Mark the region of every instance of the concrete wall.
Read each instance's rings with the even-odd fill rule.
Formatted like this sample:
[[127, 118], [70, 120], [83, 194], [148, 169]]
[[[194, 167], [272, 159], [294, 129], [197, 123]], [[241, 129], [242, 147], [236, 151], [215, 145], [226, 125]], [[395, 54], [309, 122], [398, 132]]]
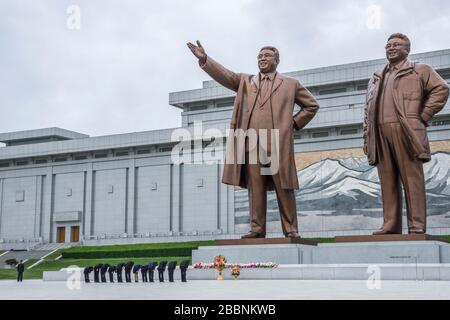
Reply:
[[145, 157], [132, 155], [126, 159], [110, 159], [101, 161], [90, 159], [78, 164], [49, 164], [45, 167], [34, 168], [30, 166], [20, 170], [0, 171], [0, 239], [6, 241], [23, 239], [28, 240], [41, 238], [46, 242], [57, 242], [57, 227], [66, 227], [66, 243], [71, 241], [70, 227], [80, 226], [80, 238], [107, 236], [158, 234], [166, 234], [170, 232], [215, 231], [221, 229], [225, 232], [233, 223], [233, 207], [230, 203], [230, 197], [233, 193], [233, 189], [220, 184], [222, 168], [217, 165], [170, 165], [170, 157]]
[[171, 228], [171, 219], [172, 215], [171, 198], [172, 187], [171, 180], [172, 172], [171, 165], [166, 165], [162, 166], [147, 166], [138, 168], [136, 174], [137, 206], [136, 211], [136, 233], [159, 232], [168, 232]]
[[127, 203], [127, 169], [114, 169], [110, 170], [100, 170], [95, 172], [94, 183], [94, 199], [93, 203], [94, 223], [94, 234], [120, 234], [126, 232], [126, 224], [125, 215]]
[[198, 230], [218, 230], [218, 224], [218, 183], [217, 166], [191, 165], [185, 165], [183, 169], [183, 180], [182, 187], [183, 193], [181, 198], [183, 211], [182, 218], [182, 231], [188, 232]]
[[34, 238], [38, 236], [35, 229], [36, 223], [39, 219], [40, 210], [37, 206], [39, 195], [37, 192], [38, 177], [30, 177], [10, 178], [1, 180], [2, 188], [1, 201], [1, 214], [0, 233], [2, 238], [7, 239]]

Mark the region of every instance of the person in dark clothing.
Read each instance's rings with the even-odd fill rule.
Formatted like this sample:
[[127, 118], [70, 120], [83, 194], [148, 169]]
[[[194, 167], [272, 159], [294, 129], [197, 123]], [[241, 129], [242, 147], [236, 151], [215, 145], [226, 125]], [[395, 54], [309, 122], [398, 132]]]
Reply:
[[181, 276], [181, 281], [183, 282], [187, 282], [186, 275], [187, 272], [186, 272], [189, 266], [189, 260], [185, 260], [181, 262], [179, 268], [180, 266]]
[[116, 266], [109, 266], [108, 270], [110, 282], [113, 283], [114, 283], [114, 274], [116, 270]]
[[123, 263], [121, 263], [117, 265], [116, 269], [117, 277], [117, 281], [120, 283], [124, 282], [123, 281], [122, 275], [123, 269], [125, 264]]
[[167, 265], [167, 261], [162, 261], [158, 266], [159, 280], [160, 282], [164, 282], [164, 273]]
[[158, 264], [157, 262], [153, 262], [148, 265], [149, 278], [149, 282], [154, 282], [154, 271]]
[[177, 263], [176, 261], [173, 261], [169, 263], [168, 266], [169, 282], [174, 282], [174, 270], [176, 269]]
[[85, 281], [86, 283], [90, 283], [90, 279], [89, 277], [90, 273], [95, 269], [91, 266], [87, 266], [89, 267], [84, 268], [84, 273]]
[[106, 283], [107, 282], [106, 277], [106, 273], [110, 265], [109, 264], [106, 264], [102, 265], [102, 266], [100, 270], [101, 274], [101, 281], [102, 283]]
[[149, 269], [148, 265], [143, 265], [141, 268], [142, 281], [144, 282], [148, 282], [148, 269]]
[[103, 265], [101, 264], [97, 264], [96, 266], [95, 264], [94, 271], [94, 281], [95, 283], [99, 283], [100, 281], [99, 274], [101, 269]]
[[139, 270], [141, 269], [141, 265], [138, 264], [134, 265], [133, 270], [133, 271], [135, 282], [139, 282]]
[[18, 274], [17, 278], [17, 282], [22, 282], [23, 280], [23, 275], [25, 268], [25, 267], [22, 260], [20, 260], [19, 264], [17, 266], [17, 270]]
[[127, 283], [131, 282], [131, 274], [132, 268], [134, 264], [134, 262], [130, 261], [125, 264], [125, 275], [126, 281]]

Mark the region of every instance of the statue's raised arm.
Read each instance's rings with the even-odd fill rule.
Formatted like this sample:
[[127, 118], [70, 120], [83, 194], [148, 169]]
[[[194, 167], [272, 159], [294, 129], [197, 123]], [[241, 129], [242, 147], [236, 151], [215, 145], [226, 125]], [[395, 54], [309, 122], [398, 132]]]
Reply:
[[187, 43], [188, 48], [190, 49], [194, 56], [198, 58], [200, 67], [216, 81], [225, 87], [236, 92], [238, 91], [239, 86], [241, 78], [241, 75], [232, 71], [227, 69], [207, 55], [205, 50], [198, 39], [195, 46], [192, 42]]

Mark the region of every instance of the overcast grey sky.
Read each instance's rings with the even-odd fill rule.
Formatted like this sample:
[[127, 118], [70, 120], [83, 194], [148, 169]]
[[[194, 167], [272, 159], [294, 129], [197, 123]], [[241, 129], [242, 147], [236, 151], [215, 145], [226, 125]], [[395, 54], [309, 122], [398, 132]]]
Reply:
[[[202, 81], [210, 79], [198, 67], [195, 59], [187, 49], [186, 42], [200, 39], [208, 54], [232, 70], [252, 73], [257, 72], [256, 56], [260, 47], [269, 44], [277, 46], [281, 53], [280, 72], [286, 72], [384, 57], [385, 38], [393, 32], [402, 32], [409, 35], [413, 43], [413, 53], [450, 48], [450, 2], [446, 0], [337, 0], [332, 1], [280, 0], [276, 1], [264, 0], [183, 0], [122, 1], [118, 0], [0, 0], [0, 133], [57, 126], [95, 136], [179, 127], [181, 123], [180, 110], [167, 104], [169, 92], [201, 88]], [[69, 29], [67, 23], [74, 26], [73, 14], [66, 12], [71, 4], [80, 7], [80, 29]], [[373, 10], [367, 10], [371, 6], [377, 6], [381, 15], [378, 22]]]

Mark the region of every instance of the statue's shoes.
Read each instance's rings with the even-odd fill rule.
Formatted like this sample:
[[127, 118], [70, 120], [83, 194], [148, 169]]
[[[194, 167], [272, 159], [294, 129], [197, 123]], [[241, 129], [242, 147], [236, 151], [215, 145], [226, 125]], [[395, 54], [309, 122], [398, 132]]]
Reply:
[[261, 234], [254, 232], [249, 232], [249, 233], [241, 237], [241, 239], [252, 239], [261, 238], [265, 238], [265, 234]]
[[422, 229], [410, 229], [409, 232], [409, 234], [425, 234], [425, 231]]
[[398, 233], [385, 230], [381, 229], [382, 230], [379, 230], [373, 233], [374, 236], [381, 235], [391, 235], [400, 234], [402, 233]]
[[286, 234], [286, 238], [300, 238], [300, 235], [299, 234], [295, 232], [291, 232], [291, 233]]

